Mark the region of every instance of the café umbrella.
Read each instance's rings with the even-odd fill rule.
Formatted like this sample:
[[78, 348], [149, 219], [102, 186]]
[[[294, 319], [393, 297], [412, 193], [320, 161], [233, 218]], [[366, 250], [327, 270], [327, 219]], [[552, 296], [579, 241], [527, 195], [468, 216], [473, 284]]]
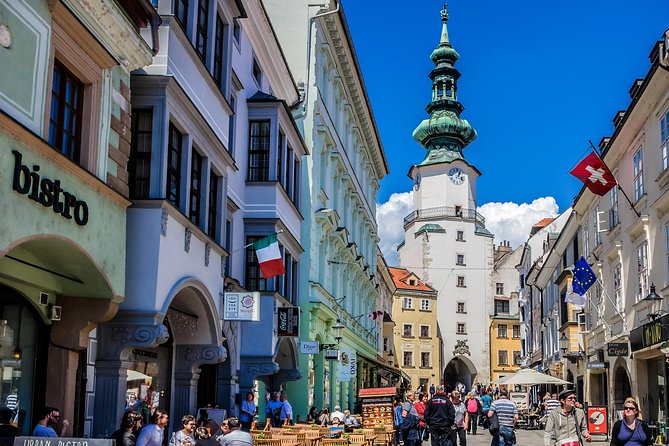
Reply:
[[541, 373], [531, 369], [519, 369], [515, 374], [507, 375], [492, 382], [495, 384], [502, 385], [528, 385], [551, 384], [560, 385], [573, 384], [569, 382], [543, 373]]

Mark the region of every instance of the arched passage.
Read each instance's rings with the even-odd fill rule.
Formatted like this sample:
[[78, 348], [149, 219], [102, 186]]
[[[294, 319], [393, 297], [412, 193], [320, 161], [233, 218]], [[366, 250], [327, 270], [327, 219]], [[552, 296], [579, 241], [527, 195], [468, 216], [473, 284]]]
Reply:
[[616, 363], [613, 379], [613, 391], [614, 407], [621, 408], [626, 398], [631, 396], [631, 387], [628, 375], [623, 363], [617, 362]]
[[472, 383], [476, 382], [477, 371], [476, 368], [470, 359], [465, 356], [459, 355], [451, 359], [446, 366], [443, 373], [444, 384], [447, 390], [455, 388], [459, 382], [465, 385], [466, 390], [470, 390], [472, 387]]

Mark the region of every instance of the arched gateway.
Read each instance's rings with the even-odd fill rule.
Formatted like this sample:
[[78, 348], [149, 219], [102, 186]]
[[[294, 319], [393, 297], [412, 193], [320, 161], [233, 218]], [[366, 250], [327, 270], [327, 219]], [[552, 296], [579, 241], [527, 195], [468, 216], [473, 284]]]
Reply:
[[463, 383], [468, 391], [472, 388], [473, 383], [476, 383], [477, 372], [476, 368], [470, 359], [465, 356], [459, 355], [452, 358], [447, 364], [443, 373], [443, 381], [447, 390], [454, 388], [457, 383]]

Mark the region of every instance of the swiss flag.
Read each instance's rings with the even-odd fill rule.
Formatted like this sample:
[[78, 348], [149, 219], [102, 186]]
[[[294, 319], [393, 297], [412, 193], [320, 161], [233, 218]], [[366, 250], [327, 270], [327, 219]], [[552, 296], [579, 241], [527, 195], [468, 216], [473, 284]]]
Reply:
[[597, 154], [593, 151], [576, 166], [570, 173], [582, 181], [589, 190], [595, 194], [602, 196], [614, 187], [617, 183], [612, 173]]

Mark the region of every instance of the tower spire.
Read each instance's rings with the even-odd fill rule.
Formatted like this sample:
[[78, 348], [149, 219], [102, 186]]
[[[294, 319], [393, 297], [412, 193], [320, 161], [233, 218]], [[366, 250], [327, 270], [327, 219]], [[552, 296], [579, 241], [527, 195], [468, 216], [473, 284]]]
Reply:
[[431, 116], [427, 119], [423, 120], [413, 132], [413, 138], [427, 150], [426, 156], [420, 165], [450, 162], [456, 159], [463, 159], [462, 150], [476, 138], [476, 130], [464, 119], [460, 118], [460, 113], [465, 109], [457, 99], [457, 81], [460, 76], [459, 71], [453, 66], [459, 58], [457, 51], [452, 47], [449, 37], [447, 23], [449, 18], [446, 2], [440, 12], [442, 23], [442, 29], [439, 44], [433, 51], [430, 57], [436, 67], [428, 74], [432, 81], [432, 99], [425, 109]]

